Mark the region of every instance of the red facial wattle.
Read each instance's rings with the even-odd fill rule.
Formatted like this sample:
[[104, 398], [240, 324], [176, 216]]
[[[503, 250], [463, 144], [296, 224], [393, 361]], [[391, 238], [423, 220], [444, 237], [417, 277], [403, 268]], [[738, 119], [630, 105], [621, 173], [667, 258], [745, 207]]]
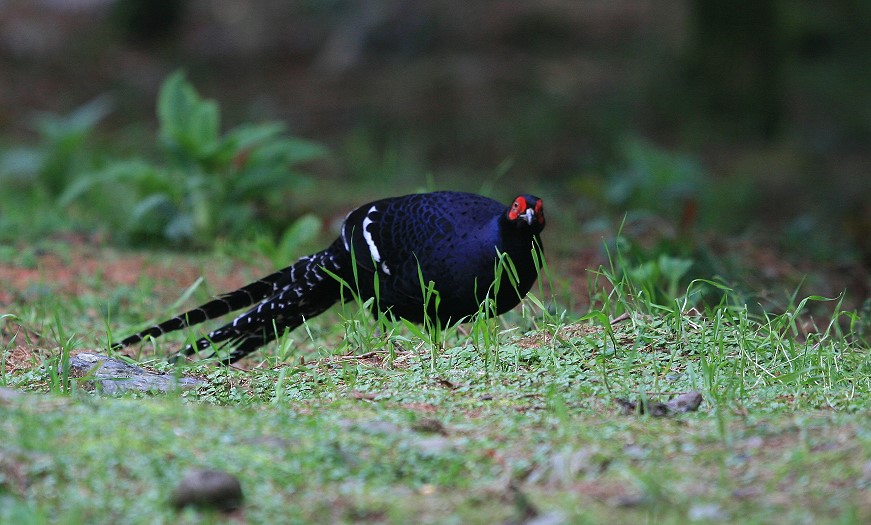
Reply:
[[508, 214], [509, 221], [516, 221], [520, 219], [524, 220], [527, 224], [531, 225], [534, 218], [539, 224], [543, 225], [545, 220], [543, 214], [543, 202], [539, 199], [535, 200], [534, 206], [530, 209], [528, 200], [523, 196], [518, 196], [513, 203]]

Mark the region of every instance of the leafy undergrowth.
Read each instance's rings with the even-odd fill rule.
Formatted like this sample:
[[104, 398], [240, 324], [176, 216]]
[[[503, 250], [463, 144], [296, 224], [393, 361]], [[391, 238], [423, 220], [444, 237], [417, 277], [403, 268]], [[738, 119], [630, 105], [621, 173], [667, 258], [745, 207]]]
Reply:
[[[193, 523], [232, 520], [254, 523], [525, 523], [538, 519], [547, 523], [866, 523], [871, 521], [871, 395], [871, 366], [868, 349], [850, 330], [853, 313], [839, 313], [834, 322], [807, 331], [796, 312], [757, 318], [742, 307], [725, 305], [702, 313], [684, 307], [658, 308], [631, 299], [620, 283], [585, 317], [543, 312], [535, 299], [500, 320], [481, 321], [434, 336], [397, 323], [379, 327], [352, 303], [322, 316], [243, 362], [247, 370], [194, 362], [172, 369], [161, 359], [184, 343], [185, 333], [143, 348], [136, 359], [157, 370], [174, 370], [206, 380], [201, 388], [166, 396], [132, 395], [117, 399], [91, 393], [74, 380], [68, 384], [56, 371], [62, 356], [81, 351], [105, 352], [105, 303], [115, 285], [110, 273], [90, 280], [87, 294], [39, 293], [12, 302], [0, 327], [0, 383], [9, 388], [0, 400], [0, 523]], [[189, 467], [217, 468], [238, 476], [245, 494], [244, 508], [227, 516], [191, 509], [176, 512], [168, 503], [171, 491]], [[154, 276], [145, 272], [115, 294], [110, 326], [129, 326], [157, 312]], [[614, 399], [627, 398], [645, 403], [689, 391], [700, 391], [705, 399], [697, 412], [661, 418], [623, 413]], [[195, 302], [208, 291], [171, 292]]]

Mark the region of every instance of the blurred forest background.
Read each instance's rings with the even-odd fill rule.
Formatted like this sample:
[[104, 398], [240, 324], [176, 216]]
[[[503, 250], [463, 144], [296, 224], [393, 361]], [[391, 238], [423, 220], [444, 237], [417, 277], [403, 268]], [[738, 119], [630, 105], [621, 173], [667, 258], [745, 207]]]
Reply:
[[[690, 278], [720, 276], [729, 284], [746, 283], [757, 296], [772, 284], [833, 297], [848, 288], [850, 305], [861, 305], [871, 284], [871, 3], [865, 0], [357, 0], [3, 0], [0, 11], [0, 242], [16, 248], [57, 231], [96, 233], [121, 244], [188, 247], [258, 234], [298, 238], [312, 216], [338, 221], [349, 207], [374, 198], [425, 189], [464, 189], [506, 200], [523, 191], [545, 197], [549, 221], [548, 248], [582, 281], [584, 269], [605, 259], [603, 243], [616, 242], [639, 271], [662, 281], [665, 292]], [[241, 140], [219, 155], [207, 147], [185, 161], [168, 145], [167, 118], [161, 121], [154, 107], [164, 81], [179, 69], [200, 96], [218, 103], [222, 132], [247, 123], [280, 122], [284, 130], [245, 129]], [[284, 177], [260, 174], [260, 184], [210, 194], [218, 211], [182, 213], [204, 185], [229, 185], [257, 142], [295, 168]], [[210, 175], [175, 196], [188, 179], [171, 178], [192, 171]], [[232, 207], [242, 206], [232, 228], [219, 220]]]

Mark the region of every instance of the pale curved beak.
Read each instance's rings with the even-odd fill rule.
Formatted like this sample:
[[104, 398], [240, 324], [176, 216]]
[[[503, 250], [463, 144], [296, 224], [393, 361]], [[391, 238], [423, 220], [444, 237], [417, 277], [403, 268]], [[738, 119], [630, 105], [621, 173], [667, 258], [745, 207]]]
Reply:
[[535, 220], [535, 212], [533, 208], [528, 208], [519, 216], [521, 217], [526, 221], [528, 225], [532, 225], [534, 220]]

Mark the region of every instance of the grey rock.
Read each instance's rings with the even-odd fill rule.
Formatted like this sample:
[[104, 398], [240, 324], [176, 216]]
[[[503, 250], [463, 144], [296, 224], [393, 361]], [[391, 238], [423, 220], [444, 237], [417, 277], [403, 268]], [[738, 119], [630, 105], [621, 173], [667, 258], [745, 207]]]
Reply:
[[649, 400], [646, 405], [639, 400], [626, 399], [622, 398], [615, 398], [616, 403], [624, 415], [633, 415], [648, 414], [654, 417], [662, 417], [696, 411], [703, 401], [703, 397], [699, 392], [693, 391], [689, 391], [678, 395], [665, 403], [659, 401]]
[[439, 419], [425, 417], [413, 423], [411, 427], [414, 431], [422, 433], [429, 433], [438, 434], [444, 436], [448, 435], [447, 429], [445, 427]]
[[128, 364], [104, 355], [85, 353], [81, 353], [70, 358], [69, 365], [69, 373], [71, 377], [84, 378], [83, 385], [87, 388], [93, 388], [101, 391], [106, 394], [115, 395], [133, 391], [163, 393], [176, 390], [194, 388], [202, 384], [201, 380], [191, 377], [154, 373], [137, 366]]
[[176, 508], [180, 508], [188, 506], [207, 507], [225, 511], [237, 509], [241, 507], [244, 497], [240, 482], [235, 476], [219, 470], [197, 468], [186, 471], [182, 479], [173, 491], [169, 502]]
[[683, 413], [696, 411], [702, 403], [703, 397], [698, 391], [690, 391], [689, 392], [683, 393], [669, 400], [666, 405], [672, 413]]

